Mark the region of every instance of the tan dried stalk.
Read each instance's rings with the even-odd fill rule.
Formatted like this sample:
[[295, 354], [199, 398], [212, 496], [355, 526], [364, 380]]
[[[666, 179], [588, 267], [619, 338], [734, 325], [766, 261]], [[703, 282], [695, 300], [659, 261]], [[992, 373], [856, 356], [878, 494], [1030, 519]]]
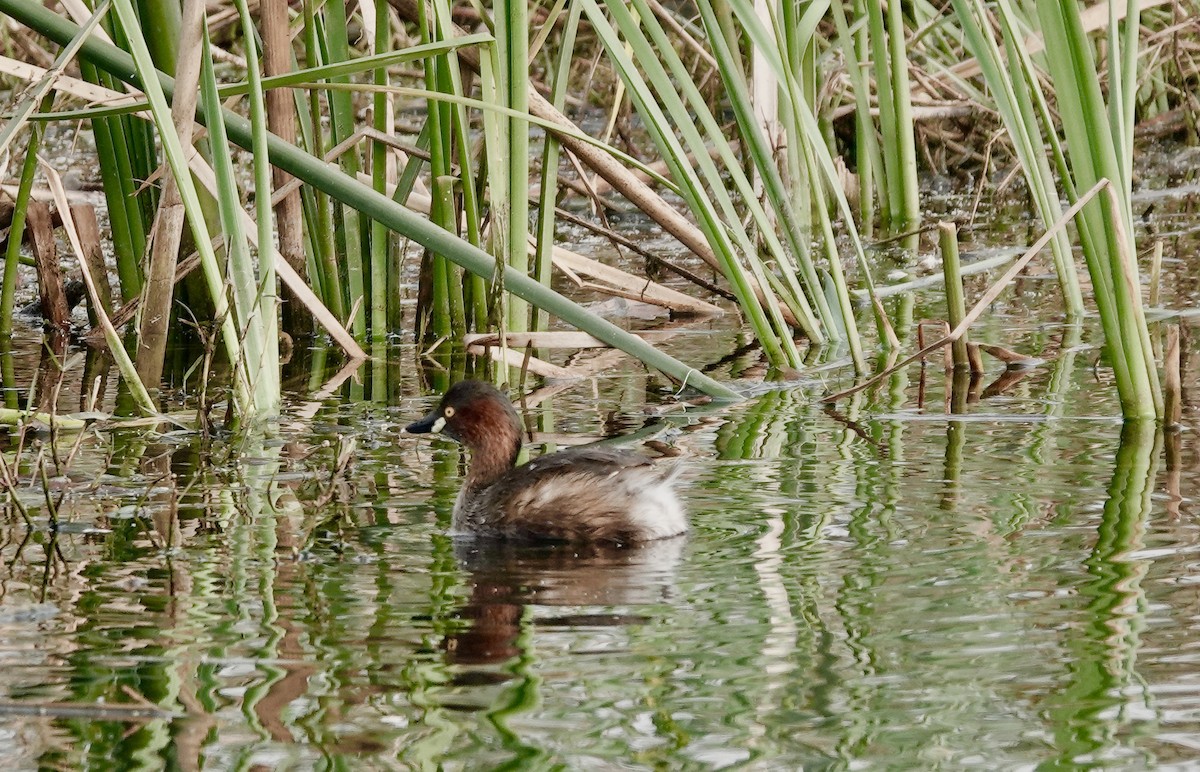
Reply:
[[[138, 326], [138, 346], [135, 358], [137, 372], [143, 383], [156, 390], [161, 380], [170, 323], [176, 265], [186, 223], [186, 214], [182, 198], [174, 175], [165, 172], [166, 179], [153, 233], [154, 237], [147, 273], [141, 296], [141, 313]], [[180, 50], [176, 73], [177, 90], [172, 103], [172, 119], [181, 143], [190, 150], [195, 124], [194, 117], [198, 100], [204, 5], [203, 0], [185, 0], [182, 12]]]

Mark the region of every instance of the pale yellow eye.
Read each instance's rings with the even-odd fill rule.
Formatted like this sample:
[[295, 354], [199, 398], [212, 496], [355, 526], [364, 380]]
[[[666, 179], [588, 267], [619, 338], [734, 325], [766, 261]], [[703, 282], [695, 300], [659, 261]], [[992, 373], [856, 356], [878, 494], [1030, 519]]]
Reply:
[[446, 418], [450, 418], [454, 416], [455, 412], [454, 408], [451, 406], [447, 406], [444, 410], [444, 415]]

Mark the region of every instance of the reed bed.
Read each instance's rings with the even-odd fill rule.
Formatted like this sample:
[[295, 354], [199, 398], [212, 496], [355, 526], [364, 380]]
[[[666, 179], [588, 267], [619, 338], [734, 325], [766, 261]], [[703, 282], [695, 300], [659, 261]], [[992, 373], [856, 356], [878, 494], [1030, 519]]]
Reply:
[[[728, 400], [737, 392], [605, 321], [550, 288], [556, 274], [636, 299], [665, 296], [644, 277], [568, 261], [558, 241], [559, 208], [567, 198], [585, 196], [599, 217], [617, 195], [661, 225], [716, 278], [673, 264], [678, 273], [698, 280], [693, 293], [731, 298], [769, 365], [780, 375], [840, 356], [865, 375], [868, 347], [896, 349], [899, 339], [877, 291], [868, 237], [897, 238], [913, 255], [923, 247], [921, 175], [966, 169], [983, 181], [1003, 156], [1019, 164], [1033, 208], [1047, 230], [1066, 317], [1075, 319], [1096, 304], [1126, 418], [1159, 418], [1163, 410], [1150, 328], [1143, 313], [1130, 195], [1137, 127], [1152, 122], [1195, 136], [1194, 59], [1200, 28], [1183, 3], [1134, 2], [1103, 14], [1071, 4], [953, 1], [948, 9], [865, 0], [805, 5], [699, 1], [670, 9], [653, 0], [500, 4], [491, 9], [402, 0], [344, 4], [185, 4], [180, 14], [118, 0], [48, 9], [28, 0], [0, 0], [6, 44], [24, 55], [0, 61], [0, 72], [33, 86], [4, 110], [0, 157], [28, 159], [4, 174], [17, 184], [0, 311], [11, 311], [18, 253], [40, 131], [48, 122], [86, 121], [95, 138], [124, 313], [113, 313], [113, 327], [142, 312], [125, 345], [152, 412], [168, 340], [200, 323], [230, 365], [229, 394], [243, 416], [269, 416], [279, 409], [280, 331], [302, 339], [317, 327], [336, 339], [352, 361], [365, 355], [360, 343], [411, 333], [427, 352], [471, 334], [543, 332], [557, 319], [637, 358], [680, 383]], [[416, 330], [405, 330], [399, 302], [405, 242], [421, 247]], [[1061, 225], [1063, 210], [1107, 179], [1106, 191], [1081, 208], [1073, 230]], [[602, 109], [604, 130], [583, 131], [563, 111], [591, 120], [590, 103]], [[866, 298], [876, 335], [864, 338], [856, 294]], [[1072, 238], [1081, 247], [1090, 293], [1075, 268]]]

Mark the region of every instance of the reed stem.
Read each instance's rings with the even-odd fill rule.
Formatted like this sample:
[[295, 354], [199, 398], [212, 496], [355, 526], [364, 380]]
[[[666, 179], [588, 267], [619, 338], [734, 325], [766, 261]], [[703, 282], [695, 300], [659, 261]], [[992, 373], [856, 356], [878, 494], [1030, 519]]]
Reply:
[[[965, 297], [960, 262], [957, 229], [953, 222], [940, 222], [938, 226], [939, 238], [939, 247], [942, 259], [948, 322], [951, 329], [957, 328], [966, 316]], [[952, 342], [952, 360], [955, 369], [970, 368], [970, 362], [967, 333], [965, 332]]]
[[10, 225], [6, 250], [3, 277], [3, 286], [0, 290], [0, 337], [7, 339], [12, 335], [13, 314], [15, 307], [15, 293], [18, 276], [20, 250], [25, 230], [26, 219], [31, 197], [34, 177], [37, 169], [37, 153], [41, 143], [44, 131], [44, 124], [34, 124], [31, 131], [21, 172], [12, 220]]

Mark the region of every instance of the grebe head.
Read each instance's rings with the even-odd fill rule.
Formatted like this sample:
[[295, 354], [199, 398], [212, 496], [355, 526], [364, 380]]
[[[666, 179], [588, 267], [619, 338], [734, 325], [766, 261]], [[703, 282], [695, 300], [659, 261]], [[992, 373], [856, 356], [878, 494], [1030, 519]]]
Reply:
[[407, 426], [405, 431], [412, 434], [438, 433], [460, 442], [472, 451], [472, 467], [489, 471], [488, 477], [492, 477], [498, 471], [505, 471], [514, 465], [522, 444], [522, 426], [518, 415], [507, 397], [490, 384], [478, 381], [463, 381], [456, 384], [445, 394], [437, 408], [422, 419]]

